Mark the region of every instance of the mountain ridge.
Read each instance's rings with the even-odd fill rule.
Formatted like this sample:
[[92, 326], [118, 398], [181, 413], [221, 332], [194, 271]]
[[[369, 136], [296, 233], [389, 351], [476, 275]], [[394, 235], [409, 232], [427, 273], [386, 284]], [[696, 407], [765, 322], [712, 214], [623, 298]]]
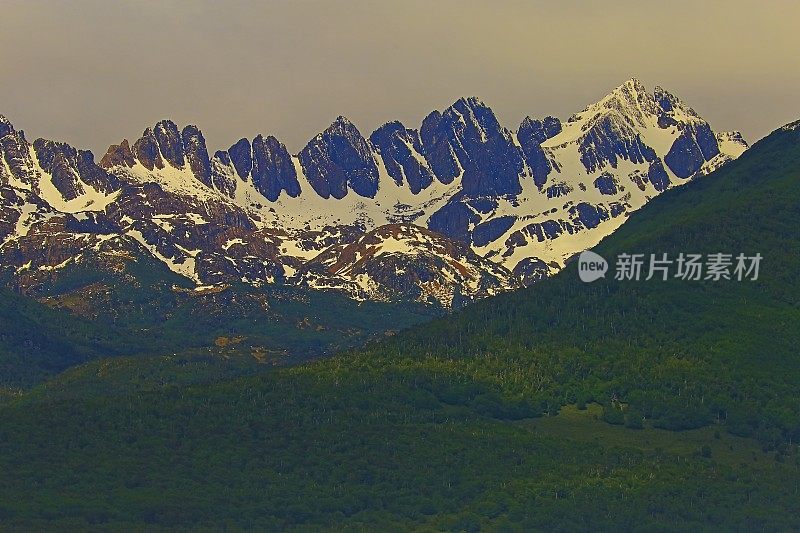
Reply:
[[[510, 287], [530, 283], [559, 271], [570, 256], [600, 241], [653, 196], [722, 165], [740, 155], [747, 145], [736, 132], [716, 135], [706, 121], [676, 97], [657, 86], [652, 94], [633, 78], [564, 122], [550, 116], [540, 121], [527, 116], [515, 133], [501, 125], [490, 108], [476, 97], [462, 98], [443, 111], [432, 111], [417, 130], [389, 121], [366, 137], [342, 115], [293, 156], [276, 137], [257, 135], [252, 141], [244, 138], [210, 156], [200, 128], [162, 119], [131, 144], [127, 139], [111, 146], [97, 164], [91, 152], [40, 139], [31, 144], [3, 118], [1, 147], [4, 163], [0, 183], [11, 188], [5, 230], [0, 236], [0, 257], [17, 271], [29, 263], [18, 250], [20, 243], [43, 229], [42, 220], [65, 219], [60, 238], [87, 243], [84, 254], [98, 245], [133, 241], [176, 271], [200, 285], [237, 280], [258, 285], [279, 280], [300, 281], [294, 274], [332, 245], [348, 245], [356, 236], [388, 224], [414, 224], [471, 247], [478, 257], [489, 259], [512, 274], [501, 284]], [[439, 280], [449, 288], [442, 294], [469, 294], [468, 288], [455, 281]], [[28, 267], [58, 270], [59, 264], [41, 257]], [[409, 295], [401, 291], [383, 297], [404, 299]], [[226, 253], [236, 244], [241, 253], [236, 257]], [[437, 303], [450, 308], [454, 301], [444, 298]], [[476, 259], [461, 267], [474, 271]], [[358, 291], [344, 291], [359, 299]], [[350, 278], [339, 285], [353, 286]]]

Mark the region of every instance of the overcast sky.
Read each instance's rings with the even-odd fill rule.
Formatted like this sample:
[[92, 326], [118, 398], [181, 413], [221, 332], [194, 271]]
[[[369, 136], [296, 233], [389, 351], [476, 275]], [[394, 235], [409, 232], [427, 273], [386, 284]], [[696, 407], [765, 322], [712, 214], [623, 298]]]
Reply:
[[162, 118], [200, 126], [212, 151], [259, 133], [276, 135], [294, 152], [341, 113], [351, 119], [365, 136], [384, 122], [397, 119], [414, 128], [431, 109], [442, 109], [461, 96], [478, 96], [494, 109], [503, 124], [514, 129], [526, 115], [567, 117], [634, 75], [650, 89], [659, 84], [683, 98], [719, 130], [740, 129], [751, 142], [800, 115], [800, 3], [794, 0], [658, 1], [506, 1], [461, 2], [438, 0], [308, 2], [112, 1], [3, 0], [0, 6], [0, 111], [31, 138], [42, 137], [64, 140], [102, 155], [110, 143], [138, 137], [144, 128]]

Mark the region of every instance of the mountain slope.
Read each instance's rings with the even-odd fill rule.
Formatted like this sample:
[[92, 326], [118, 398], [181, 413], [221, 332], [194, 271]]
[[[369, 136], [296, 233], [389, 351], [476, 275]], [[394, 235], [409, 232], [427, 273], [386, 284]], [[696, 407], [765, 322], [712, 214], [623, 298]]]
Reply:
[[[796, 391], [800, 381], [800, 364], [796, 349], [800, 340], [800, 231], [800, 131], [796, 123], [777, 131], [751, 148], [743, 158], [685, 188], [677, 189], [657, 198], [593, 251], [608, 259], [612, 269], [605, 279], [588, 284], [579, 281], [576, 263], [548, 283], [511, 294], [504, 294], [465, 310], [452, 319], [437, 321], [399, 339], [397, 346], [384, 348], [387, 353], [433, 353], [474, 366], [488, 351], [509, 355], [502, 363], [515, 378], [497, 382], [507, 389], [559, 404], [581, 398], [605, 403], [613, 399], [625, 402], [664, 427], [695, 427], [713, 423], [726, 424], [731, 431], [760, 438], [772, 443], [797, 442], [800, 432]], [[628, 281], [613, 280], [614, 258], [621, 254], [666, 254], [674, 260], [681, 253], [717, 254], [722, 253], [764, 256], [757, 281], [660, 279]]]
[[24, 295], [2, 289], [3, 305], [0, 311], [0, 387], [29, 387], [78, 364], [101, 358], [128, 356], [143, 357], [167, 353], [210, 358], [211, 366], [225, 360], [235, 360], [250, 371], [266, 366], [295, 363], [362, 344], [373, 338], [388, 335], [435, 316], [431, 308], [405, 303], [401, 305], [379, 302], [357, 302], [338, 294], [279, 284], [259, 288], [240, 283], [198, 287], [137, 247], [135, 241], [123, 243], [127, 248], [101, 247], [98, 255], [65, 264], [54, 279], [47, 270], [27, 269], [21, 273], [23, 280], [34, 280], [37, 289]]
[[[352, 244], [332, 246], [304, 265], [300, 271], [301, 283], [313, 287], [338, 288], [357, 300], [395, 300], [399, 294], [424, 302], [447, 302], [456, 307], [470, 299], [481, 298], [514, 288], [511, 274], [502, 267], [475, 254], [469, 246], [412, 224], [393, 224], [382, 226], [366, 233]], [[338, 287], [344, 280], [348, 283]]]
[[798, 528], [798, 407], [800, 319], [800, 212], [800, 121], [771, 134], [730, 165], [655, 199], [594, 250], [609, 259], [620, 253], [760, 253], [765, 258], [757, 281], [614, 281], [580, 282], [573, 263], [549, 282], [478, 302], [458, 313], [360, 350], [309, 364], [209, 385], [202, 371], [193, 386], [169, 378], [183, 362], [161, 357], [157, 362], [106, 361], [83, 366], [0, 406], [0, 468], [3, 488], [19, 497], [0, 506], [0, 520], [19, 528], [71, 526], [298, 529], [571, 530], [790, 530]]

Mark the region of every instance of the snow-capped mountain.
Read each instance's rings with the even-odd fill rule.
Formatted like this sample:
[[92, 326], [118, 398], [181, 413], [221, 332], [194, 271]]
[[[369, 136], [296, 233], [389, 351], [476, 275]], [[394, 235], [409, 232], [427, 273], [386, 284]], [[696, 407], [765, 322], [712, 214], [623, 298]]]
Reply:
[[165, 119], [131, 144], [126, 140], [111, 146], [98, 164], [91, 153], [41, 138], [31, 143], [4, 118], [0, 122], [0, 263], [26, 291], [53, 280], [69, 264], [148, 253], [199, 286], [241, 282], [253, 284], [288, 283], [343, 291], [356, 299], [410, 299], [438, 302], [446, 306], [517, 287], [557, 272], [570, 256], [594, 245], [621, 225], [629, 214], [666, 189], [680, 185], [739, 156], [748, 146], [737, 132], [715, 133], [706, 121], [674, 95], [658, 87], [651, 93], [634, 78], [567, 120], [526, 118], [514, 132], [502, 126], [489, 107], [476, 98], [461, 99], [445, 110], [429, 113], [418, 130], [390, 121], [365, 138], [354, 124], [341, 116], [293, 156], [276, 137], [258, 135], [210, 155], [201, 131], [195, 125], [182, 128]]

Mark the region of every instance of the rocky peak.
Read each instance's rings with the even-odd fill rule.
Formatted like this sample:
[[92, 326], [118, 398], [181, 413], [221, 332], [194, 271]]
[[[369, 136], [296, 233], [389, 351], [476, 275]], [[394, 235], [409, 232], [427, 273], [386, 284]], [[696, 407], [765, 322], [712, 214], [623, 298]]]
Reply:
[[0, 154], [5, 161], [11, 174], [18, 182], [27, 184], [29, 186], [33, 184], [35, 180], [35, 175], [33, 161], [30, 152], [31, 146], [25, 138], [23, 131], [16, 131], [9, 121], [5, 120], [0, 125], [0, 130], [3, 134], [0, 137]]
[[653, 96], [649, 94], [643, 84], [637, 78], [631, 78], [613, 90], [599, 101], [588, 106], [582, 111], [568, 118], [567, 124], [579, 124], [577, 131], [585, 132], [597, 126], [618, 130], [621, 134], [628, 135], [634, 134], [636, 129], [647, 126], [650, 118], [655, 117], [662, 113]]
[[303, 171], [316, 192], [324, 198], [332, 197], [342, 199], [350, 189], [360, 196], [373, 198], [377, 192], [378, 184], [378, 169], [369, 144], [354, 124], [340, 115], [325, 131], [314, 137], [298, 155]]
[[489, 136], [499, 133], [502, 129], [492, 110], [476, 97], [462, 97], [444, 111], [443, 117], [451, 122], [457, 135], [470, 136], [474, 139], [486, 142]]
[[38, 138], [33, 144], [37, 159], [41, 168], [52, 176], [52, 182], [67, 201], [71, 200], [85, 193], [79, 176], [76, 171], [77, 161], [77, 150], [66, 144]]
[[667, 122], [671, 123], [680, 121], [685, 122], [704, 122], [697, 113], [677, 96], [657, 85], [654, 90], [653, 98], [665, 116], [660, 119], [663, 122], [667, 117]]
[[491, 109], [475, 97], [460, 99], [442, 113], [441, 118], [436, 126], [439, 131], [447, 140], [463, 172], [462, 179], [462, 188], [465, 195], [474, 196], [518, 194], [521, 190], [519, 178], [525, 168], [522, 155], [515, 145], [509, 131], [502, 127]]
[[641, 97], [649, 97], [648, 91], [643, 83], [637, 77], [631, 77], [620, 85], [612, 90], [603, 100], [612, 100], [610, 99], [626, 100], [630, 102], [638, 101]]
[[337, 134], [355, 139], [362, 136], [357, 128], [349, 119], [342, 115], [339, 115], [323, 133], [330, 135]]
[[173, 167], [182, 168], [185, 162], [181, 135], [175, 123], [169, 120], [162, 120], [155, 125], [154, 132], [160, 151], [165, 160], [170, 163]]
[[228, 152], [232, 163], [236, 171], [240, 178], [245, 179], [251, 174], [253, 164], [251, 146], [249, 140], [245, 138], [242, 138], [229, 148]]
[[647, 90], [645, 86], [639, 79], [635, 77], [631, 77], [618, 87], [614, 91], [622, 93], [635, 94], [640, 95], [644, 94], [645, 95], [647, 94]]
[[84, 150], [78, 150], [66, 143], [42, 139], [38, 139], [32, 144], [39, 164], [42, 169], [52, 176], [52, 182], [61, 194], [65, 200], [69, 201], [88, 192], [83, 185], [88, 185], [98, 191], [109, 193], [119, 187], [118, 180], [96, 164], [92, 152]]
[[384, 124], [370, 135], [370, 142], [383, 161], [389, 175], [401, 186], [405, 180], [413, 194], [417, 194], [433, 182], [434, 174], [421, 155], [423, 151], [420, 136], [416, 130], [408, 129], [399, 122], [395, 121]]
[[529, 116], [522, 121], [517, 133], [524, 135], [528, 138], [535, 141], [540, 144], [553, 137], [562, 131], [562, 125], [560, 119], [550, 116], [548, 116], [542, 120], [534, 119]]
[[142, 137], [134, 143], [133, 149], [133, 153], [136, 159], [148, 170], [160, 169], [164, 169], [164, 164], [159, 147], [158, 141], [152, 129], [148, 127], [143, 133]]
[[265, 140], [260, 134], [253, 140], [252, 147], [253, 156], [252, 181], [256, 188], [270, 201], [276, 201], [279, 197], [282, 190], [292, 197], [298, 197], [301, 191], [293, 161], [286, 147], [273, 136], [268, 136]]
[[[658, 157], [653, 148], [647, 145], [642, 135], [657, 122], [660, 127], [669, 127], [660, 120], [665, 113], [656, 100], [638, 79], [631, 78], [613, 90], [599, 101], [586, 107], [583, 111], [572, 116], [565, 125], [563, 134], [556, 135], [553, 141], [544, 141], [544, 146], [559, 145], [570, 142], [578, 142], [580, 159], [588, 173], [592, 173], [607, 165], [616, 168], [620, 158], [635, 163], [653, 162]], [[673, 124], [677, 124], [676, 120], [669, 118]]]
[[223, 169], [227, 167], [241, 180], [250, 181], [261, 194], [270, 201], [276, 201], [283, 190], [291, 197], [299, 196], [301, 190], [293, 160], [285, 146], [272, 136], [265, 137], [258, 135], [251, 141], [245, 138], [240, 139], [225, 152], [216, 152], [212, 168], [212, 179], [217, 189], [231, 197], [236, 189], [236, 181], [227, 176]]
[[441, 183], [449, 184], [460, 174], [461, 170], [449, 140], [450, 135], [447, 122], [443, 120], [442, 113], [436, 110], [425, 117], [420, 128], [420, 136], [422, 143], [422, 152], [435, 176]]
[[664, 156], [664, 162], [678, 178], [687, 179], [696, 174], [706, 162], [710, 161], [720, 153], [717, 140], [709, 125], [693, 110], [673, 94], [657, 86], [651, 96], [639, 80], [632, 78], [613, 90], [604, 98], [569, 119], [570, 132], [577, 132], [581, 162], [590, 173], [609, 165], [616, 168], [619, 158], [636, 163], [654, 163], [658, 157], [652, 147], [648, 146], [642, 136], [654, 124], [677, 135], [669, 152]]
[[165, 165], [165, 161], [175, 168], [182, 168], [185, 162], [183, 144], [181, 133], [175, 123], [169, 120], [162, 120], [157, 123], [154, 128], [147, 128], [143, 133], [142, 137], [134, 143], [133, 154], [138, 161], [148, 170], [163, 169]]
[[3, 115], [0, 115], [0, 137], [3, 137], [9, 134], [14, 132], [14, 128], [10, 121]]
[[195, 125], [188, 125], [182, 130], [180, 139], [182, 142], [180, 149], [181, 158], [185, 158], [188, 163], [190, 168], [197, 179], [209, 187], [212, 186], [211, 173], [211, 165], [205, 141], [201, 131]]
[[626, 119], [633, 125], [642, 126], [646, 125], [646, 117], [657, 116], [660, 111], [654, 99], [647, 91], [644, 85], [637, 78], [631, 78], [615, 89], [599, 102], [598, 111], [605, 114], [612, 113]]
[[656, 101], [662, 110], [666, 112], [671, 112], [674, 108], [675, 105], [679, 103], [679, 99], [674, 95], [670, 93], [664, 89], [660, 86], [656, 86], [654, 90], [654, 97]]
[[133, 167], [137, 161], [149, 171], [163, 170], [167, 165], [177, 169], [189, 168], [196, 179], [207, 186], [212, 186], [211, 162], [203, 134], [196, 125], [187, 125], [181, 131], [176, 124], [169, 120], [161, 120], [152, 128], [147, 128], [130, 149], [127, 139], [118, 145], [112, 145], [101, 161], [101, 167], [110, 168], [117, 166]]
[[117, 166], [132, 167], [137, 163], [132, 152], [127, 139], [123, 139], [120, 144], [110, 146], [100, 161], [100, 167], [107, 169]]

